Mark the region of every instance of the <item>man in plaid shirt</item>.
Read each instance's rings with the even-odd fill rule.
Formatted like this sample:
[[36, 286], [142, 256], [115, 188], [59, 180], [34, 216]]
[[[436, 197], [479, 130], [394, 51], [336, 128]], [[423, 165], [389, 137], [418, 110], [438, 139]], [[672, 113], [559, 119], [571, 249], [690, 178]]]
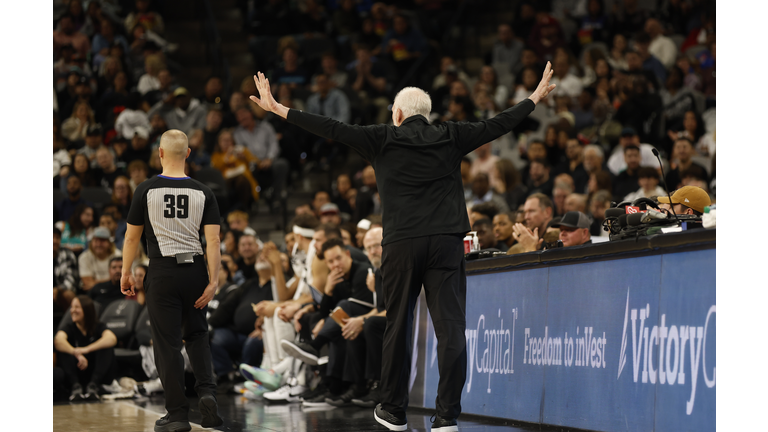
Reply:
[[65, 248], [60, 248], [61, 238], [61, 231], [54, 227], [53, 240], [53, 269], [53, 290], [54, 306], [62, 310], [68, 309], [71, 301], [76, 296], [76, 291], [79, 285], [78, 266], [77, 260], [73, 252]]

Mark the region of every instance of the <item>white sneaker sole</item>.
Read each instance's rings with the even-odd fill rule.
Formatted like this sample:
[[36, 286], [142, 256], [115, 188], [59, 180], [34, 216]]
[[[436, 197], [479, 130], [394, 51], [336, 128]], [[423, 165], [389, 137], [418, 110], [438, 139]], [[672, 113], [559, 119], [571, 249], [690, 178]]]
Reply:
[[395, 431], [406, 431], [407, 429], [407, 423], [403, 425], [395, 425], [388, 422], [378, 417], [375, 410], [374, 411], [374, 417], [377, 422], [390, 430]]
[[452, 425], [451, 426], [447, 426], [435, 428], [431, 428], [431, 432], [458, 432], [458, 426], [456, 425]]
[[298, 359], [307, 364], [315, 366], [318, 365], [318, 357], [302, 350], [297, 346], [290, 342], [285, 340], [281, 342], [281, 346], [287, 354]]

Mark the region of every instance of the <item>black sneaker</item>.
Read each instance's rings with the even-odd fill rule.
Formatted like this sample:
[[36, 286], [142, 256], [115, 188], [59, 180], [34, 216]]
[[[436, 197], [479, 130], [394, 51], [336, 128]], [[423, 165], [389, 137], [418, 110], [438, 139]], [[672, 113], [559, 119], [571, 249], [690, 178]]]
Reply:
[[82, 387], [79, 383], [75, 383], [72, 387], [71, 393], [69, 399], [72, 402], [77, 402], [83, 400], [83, 392]]
[[98, 387], [95, 383], [91, 382], [86, 386], [86, 391], [83, 397], [84, 400], [91, 401], [96, 401], [100, 400], [99, 395], [99, 391]]
[[380, 396], [379, 381], [373, 381], [369, 389], [368, 394], [361, 397], [355, 398], [352, 399], [352, 403], [358, 406], [370, 408], [371, 407], [375, 407], [380, 401]]
[[309, 398], [305, 398], [302, 405], [308, 407], [327, 407], [331, 405], [325, 401], [334, 396], [330, 391], [324, 390], [322, 393], [314, 395], [314, 397]]
[[191, 431], [191, 424], [187, 421], [171, 421], [168, 414], [167, 414], [155, 422], [154, 432], [180, 432]]
[[395, 431], [403, 431], [407, 430], [407, 420], [404, 414], [400, 417], [396, 416], [389, 412], [383, 409], [381, 404], [378, 404], [374, 411], [374, 417], [377, 422], [390, 430]]
[[324, 400], [331, 405], [339, 407], [344, 406], [350, 405], [353, 399], [357, 397], [361, 397], [361, 391], [357, 390], [357, 386], [352, 384], [347, 391], [340, 395], [334, 395]]
[[308, 400], [312, 399], [318, 396], [323, 395], [327, 392], [326, 386], [321, 383], [316, 386], [314, 390], [308, 389], [298, 397], [302, 402]]
[[217, 404], [213, 395], [204, 395], [199, 399], [198, 406], [202, 415], [201, 426], [204, 428], [208, 428], [217, 427], [223, 425], [223, 419], [218, 415], [217, 408]]
[[319, 354], [317, 350], [307, 343], [301, 342], [296, 343], [286, 340], [281, 340], [281, 347], [285, 350], [287, 354], [300, 360], [309, 365], [317, 365]]
[[454, 418], [446, 418], [436, 415], [434, 420], [432, 424], [431, 432], [458, 432], [457, 420]]

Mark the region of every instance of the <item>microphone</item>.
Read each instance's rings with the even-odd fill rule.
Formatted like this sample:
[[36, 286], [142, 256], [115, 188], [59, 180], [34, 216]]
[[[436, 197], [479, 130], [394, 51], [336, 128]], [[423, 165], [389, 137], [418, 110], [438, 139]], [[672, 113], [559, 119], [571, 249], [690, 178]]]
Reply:
[[635, 213], [627, 215], [627, 225], [632, 226], [634, 226], [641, 225], [644, 214], [642, 213]]
[[643, 215], [641, 222], [644, 223], [649, 223], [655, 220], [664, 220], [668, 218], [667, 214], [662, 212], [650, 209], [646, 213], [642, 213]]
[[661, 168], [662, 175], [662, 179], [664, 182], [664, 186], [665, 191], [668, 195], [670, 208], [674, 216], [678, 223], [680, 222], [674, 210], [674, 206], [672, 203], [671, 196], [669, 193], [668, 186], [666, 182], [665, 175], [663, 168], [663, 164], [662, 164], [658, 150], [654, 146], [652, 149], [652, 153], [656, 156]]
[[625, 210], [620, 208], [608, 208], [610, 209], [606, 209], [604, 214], [606, 219], [611, 218], [617, 218], [624, 214], [625, 214]]
[[619, 216], [617, 220], [618, 223], [620, 228], [624, 229], [627, 225], [627, 217], [630, 215], [624, 214], [620, 216]]

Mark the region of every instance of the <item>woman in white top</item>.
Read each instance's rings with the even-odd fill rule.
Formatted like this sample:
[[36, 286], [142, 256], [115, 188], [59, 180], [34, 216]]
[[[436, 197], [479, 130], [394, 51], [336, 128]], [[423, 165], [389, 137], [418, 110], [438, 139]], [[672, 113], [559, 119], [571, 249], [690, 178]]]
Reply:
[[511, 104], [514, 105], [522, 101], [528, 97], [536, 87], [538, 84], [537, 72], [532, 68], [528, 67], [521, 72], [521, 83], [516, 86], [514, 96], [513, 94]]
[[161, 70], [165, 69], [165, 65], [161, 55], [157, 54], [151, 54], [146, 57], [145, 62], [145, 74], [140, 77], [137, 87], [139, 93], [143, 95], [153, 90], [158, 90], [162, 87], [157, 75]]
[[87, 101], [78, 101], [74, 107], [71, 116], [62, 123], [62, 136], [69, 141], [80, 141], [85, 139], [89, 126], [95, 124], [95, 120], [93, 111]]
[[608, 59], [608, 62], [612, 68], [622, 70], [626, 70], [628, 67], [627, 63], [624, 57], [627, 50], [627, 40], [621, 33], [614, 35], [612, 47], [610, 51], [610, 55]]

